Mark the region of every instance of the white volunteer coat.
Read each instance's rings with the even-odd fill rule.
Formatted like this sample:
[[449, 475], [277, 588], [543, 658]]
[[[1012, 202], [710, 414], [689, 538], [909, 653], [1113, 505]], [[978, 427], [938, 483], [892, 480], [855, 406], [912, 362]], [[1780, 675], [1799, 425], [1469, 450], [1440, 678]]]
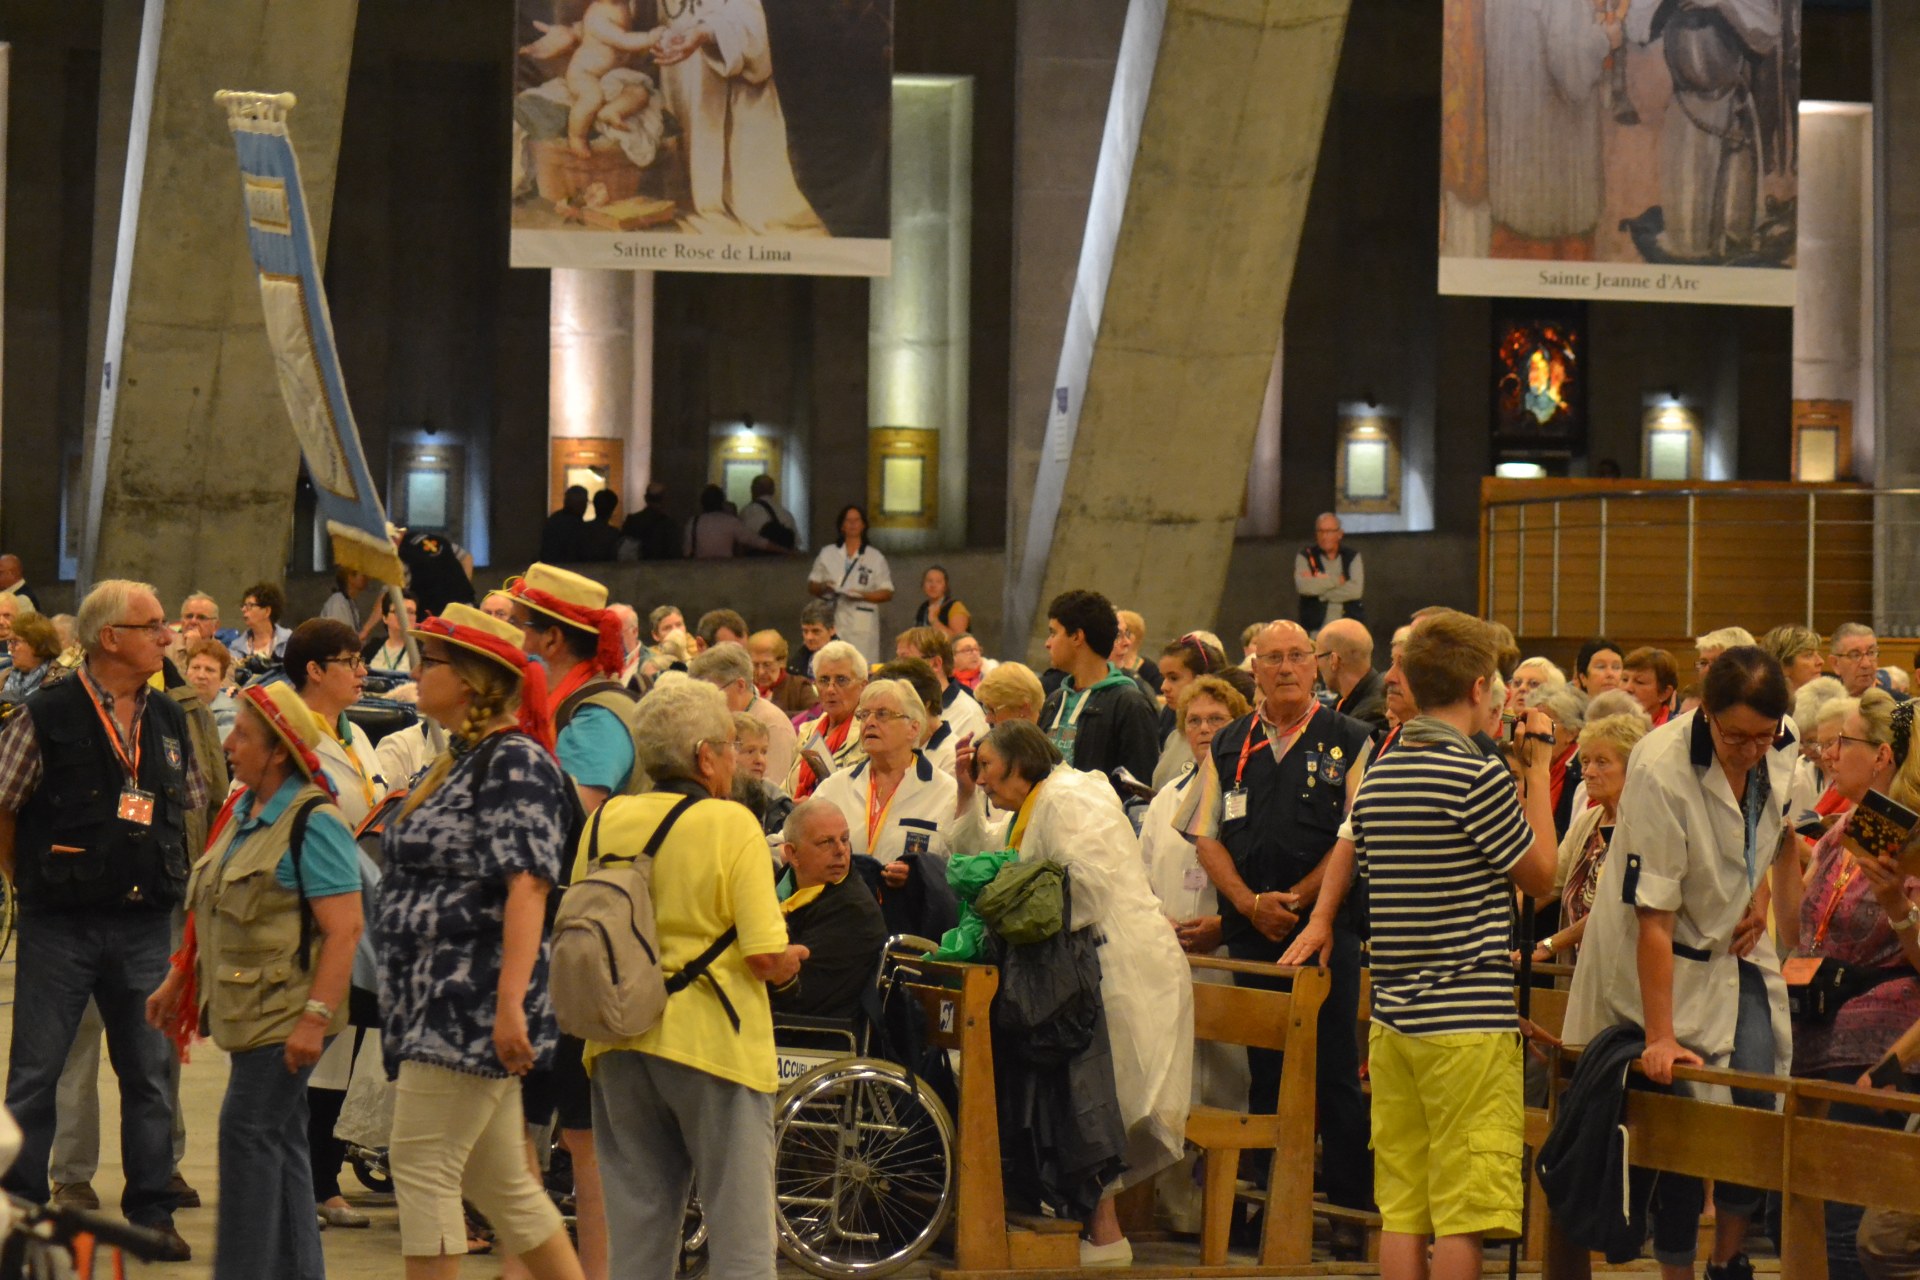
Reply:
[[950, 851], [948, 836], [956, 805], [956, 786], [951, 776], [935, 768], [922, 752], [916, 751], [913, 760], [889, 801], [873, 840], [868, 840], [870, 761], [864, 758], [851, 768], [837, 771], [815, 791], [815, 797], [833, 803], [847, 819], [854, 854], [869, 854], [885, 865], [910, 852], [932, 853], [946, 859]]
[[[1098, 927], [1105, 939], [1100, 949], [1102, 1002], [1107, 1015], [1117, 1097], [1128, 1137], [1123, 1185], [1132, 1184], [1176, 1162], [1184, 1152], [1184, 1130], [1191, 1099], [1194, 1038], [1192, 989], [1187, 962], [1143, 870], [1138, 839], [1110, 784], [1100, 775], [1061, 765], [1052, 772], [1036, 798], [1019, 854], [1022, 860], [1053, 859], [1071, 872], [1071, 928]], [[957, 842], [962, 831], [991, 839], [995, 829], [973, 812], [956, 827], [956, 854], [1005, 849], [1004, 841], [965, 846]]]
[[[890, 568], [883, 554], [869, 544], [863, 544], [857, 556], [849, 557], [841, 544], [836, 542], [821, 547], [809, 576], [809, 582], [821, 582], [835, 592], [893, 590]], [[881, 653], [880, 605], [839, 594], [835, 598], [835, 627], [838, 637], [855, 646], [869, 664], [885, 661], [890, 651]]]
[[[1199, 863], [1197, 847], [1174, 828], [1174, 817], [1197, 774], [1191, 761], [1170, 784], [1161, 788], [1147, 810], [1140, 831], [1141, 854], [1149, 883], [1165, 915], [1178, 922], [1219, 913], [1217, 891]], [[1195, 1045], [1191, 1096], [1194, 1103], [1238, 1111], [1246, 1110], [1250, 1077], [1245, 1047], [1206, 1041]], [[1192, 970], [1192, 980], [1232, 985], [1232, 974], [1215, 970]]]
[[[1745, 818], [1716, 759], [1707, 719], [1697, 710], [1674, 718], [1645, 737], [1632, 754], [1612, 840], [1576, 964], [1563, 1035], [1569, 1045], [1585, 1044], [1608, 1025], [1644, 1023], [1636, 955], [1638, 921], [1635, 907], [1674, 912], [1673, 1013], [1675, 1039], [1713, 1064], [1723, 1064], [1733, 1048], [1739, 999], [1738, 962], [1728, 949], [1735, 928], [1773, 860], [1788, 807], [1798, 737], [1790, 719], [1782, 722], [1781, 741], [1762, 760], [1772, 793], [1757, 825], [1754, 880], [1745, 865]], [[1765, 936], [1749, 957], [1762, 971], [1772, 1006], [1777, 1073], [1785, 1074], [1791, 1061], [1791, 1036], [1777, 950]]]
[[351, 735], [351, 752], [330, 734], [322, 732], [316, 750], [324, 771], [334, 786], [337, 804], [350, 830], [356, 832], [370, 811], [385, 795], [389, 788], [383, 776], [375, 750], [363, 730], [349, 720], [347, 724]]
[[983, 708], [972, 694], [956, 682], [950, 682], [943, 700], [942, 721], [951, 728], [954, 741], [971, 734], [975, 746], [982, 741], [990, 728]]

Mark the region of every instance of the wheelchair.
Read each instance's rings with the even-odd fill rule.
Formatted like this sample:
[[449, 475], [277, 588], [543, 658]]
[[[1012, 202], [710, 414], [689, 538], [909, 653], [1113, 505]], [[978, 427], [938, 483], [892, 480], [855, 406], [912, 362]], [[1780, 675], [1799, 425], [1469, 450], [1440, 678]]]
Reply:
[[883, 947], [874, 988], [860, 1016], [849, 1021], [774, 1014], [776, 1054], [783, 1083], [775, 1108], [775, 1189], [779, 1249], [790, 1261], [823, 1280], [863, 1280], [890, 1275], [918, 1259], [939, 1235], [953, 1208], [956, 1137], [948, 1107], [927, 1081], [887, 1057], [884, 1013], [889, 999], [910, 999], [903, 986], [922, 977], [915, 961], [939, 944], [923, 938], [898, 934]]

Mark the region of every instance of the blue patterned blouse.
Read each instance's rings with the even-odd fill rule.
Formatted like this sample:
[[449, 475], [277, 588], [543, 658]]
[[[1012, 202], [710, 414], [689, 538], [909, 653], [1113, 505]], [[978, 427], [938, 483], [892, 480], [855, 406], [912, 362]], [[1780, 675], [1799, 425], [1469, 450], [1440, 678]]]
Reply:
[[[566, 783], [557, 762], [529, 736], [508, 731], [491, 750], [468, 751], [421, 806], [386, 829], [382, 844], [384, 866], [378, 928], [383, 1051], [388, 1076], [397, 1076], [401, 1061], [416, 1061], [495, 1079], [507, 1076], [492, 1043], [508, 883], [516, 874], [529, 873], [555, 884], [559, 880], [566, 835]], [[548, 990], [545, 940], [525, 997], [529, 1034], [538, 1065], [549, 1060], [558, 1036]], [[485, 756], [484, 778], [474, 765]]]

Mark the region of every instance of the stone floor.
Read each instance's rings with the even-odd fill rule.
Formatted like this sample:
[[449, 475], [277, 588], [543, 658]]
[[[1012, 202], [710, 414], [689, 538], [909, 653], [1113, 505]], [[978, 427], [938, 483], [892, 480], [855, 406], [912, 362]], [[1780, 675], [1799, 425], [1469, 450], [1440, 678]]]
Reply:
[[[192, 1263], [128, 1267], [129, 1276], [171, 1280], [204, 1280], [211, 1275], [213, 1228], [218, 1206], [213, 1136], [227, 1074], [226, 1056], [210, 1045], [201, 1045], [183, 1070], [182, 1096], [188, 1119], [188, 1149], [182, 1172], [204, 1197], [204, 1208], [179, 1213], [176, 1225], [195, 1250]], [[397, 1277], [401, 1272], [397, 1218], [391, 1199], [362, 1192], [349, 1170], [342, 1177], [350, 1198], [374, 1219], [370, 1230], [327, 1230], [323, 1238], [330, 1280], [356, 1280]], [[102, 1161], [95, 1185], [105, 1207], [116, 1207], [123, 1183], [118, 1148], [118, 1097], [110, 1067], [102, 1073]], [[1143, 1265], [1184, 1266], [1194, 1261], [1194, 1246], [1184, 1243], [1142, 1244], [1136, 1255]], [[0, 1046], [11, 1037], [14, 967], [10, 948], [0, 963]], [[463, 1280], [499, 1276], [502, 1266], [496, 1257], [468, 1257], [460, 1269]], [[1376, 1276], [1379, 1271], [1371, 1266], [1326, 1264], [1323, 1275]], [[1504, 1251], [1489, 1259], [1488, 1276], [1506, 1274]], [[796, 1280], [806, 1274], [782, 1260], [779, 1268], [782, 1280]], [[1650, 1262], [1621, 1269], [1616, 1274], [1652, 1274], [1655, 1269]], [[924, 1263], [902, 1273], [906, 1280], [924, 1280], [929, 1271]], [[1761, 1274], [1777, 1274], [1777, 1263], [1760, 1262]], [[1521, 1274], [1538, 1274], [1538, 1265], [1522, 1264]]]

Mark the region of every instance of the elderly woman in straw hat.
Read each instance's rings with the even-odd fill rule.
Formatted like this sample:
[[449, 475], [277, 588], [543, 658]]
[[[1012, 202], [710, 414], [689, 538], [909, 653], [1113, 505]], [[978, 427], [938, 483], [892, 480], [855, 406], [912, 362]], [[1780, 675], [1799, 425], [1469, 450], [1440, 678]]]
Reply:
[[559, 877], [565, 839], [566, 782], [553, 756], [544, 673], [521, 649], [520, 628], [457, 602], [412, 630], [421, 647], [416, 670], [420, 710], [448, 730], [450, 746], [427, 771], [383, 836], [383, 883], [378, 925], [383, 1052], [397, 1084], [390, 1154], [408, 1280], [452, 1280], [467, 1246], [462, 1192], [491, 1220], [503, 1251], [519, 1257], [536, 1280], [577, 1280], [583, 1273], [558, 1213], [528, 1166], [520, 1079], [552, 1055], [557, 1033], [546, 984], [543, 920], [546, 898]]
[[289, 685], [275, 684], [242, 690], [235, 724], [224, 743], [236, 779], [246, 788], [195, 868], [188, 887], [189, 939], [168, 978], [148, 1001], [148, 1020], [165, 1031], [193, 1027], [203, 1014], [216, 1044], [232, 1056], [219, 1130], [219, 1206], [214, 1277], [286, 1276], [299, 1280], [321, 1280], [324, 1268], [309, 1161], [307, 1081], [328, 1037], [343, 1029], [353, 952], [363, 929], [359, 852], [316, 754], [318, 726]]

